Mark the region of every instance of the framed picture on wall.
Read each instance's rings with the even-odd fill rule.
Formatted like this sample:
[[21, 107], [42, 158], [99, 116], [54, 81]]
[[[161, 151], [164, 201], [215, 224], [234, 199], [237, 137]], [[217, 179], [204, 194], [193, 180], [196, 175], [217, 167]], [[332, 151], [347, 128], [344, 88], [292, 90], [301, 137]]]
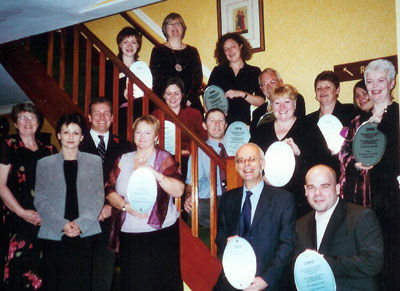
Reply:
[[265, 51], [264, 42], [264, 32], [263, 9], [263, 0], [217, 0], [218, 26], [218, 37], [228, 32], [237, 32], [239, 33], [248, 40], [253, 48], [253, 52]]

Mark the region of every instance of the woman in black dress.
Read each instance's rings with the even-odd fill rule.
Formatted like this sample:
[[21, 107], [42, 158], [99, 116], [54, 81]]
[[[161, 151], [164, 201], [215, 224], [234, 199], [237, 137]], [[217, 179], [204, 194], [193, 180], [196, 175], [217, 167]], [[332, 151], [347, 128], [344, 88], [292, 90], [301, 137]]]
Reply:
[[292, 178], [283, 188], [293, 193], [295, 198], [298, 218], [302, 216], [311, 210], [304, 193], [304, 180], [307, 170], [314, 165], [324, 163], [329, 164], [331, 160], [331, 154], [321, 133], [316, 127], [307, 127], [303, 118], [297, 118], [294, 114], [296, 107], [297, 90], [293, 86], [285, 84], [274, 89], [271, 93], [271, 103], [275, 121], [260, 125], [256, 130], [255, 134], [251, 137], [251, 141], [259, 145], [264, 152], [268, 149], [271, 144], [277, 141], [284, 141], [291, 147], [295, 156], [296, 166]]
[[151, 56], [150, 65], [153, 77], [153, 90], [156, 95], [162, 98], [167, 81], [172, 77], [178, 77], [183, 80], [185, 90], [184, 95], [188, 98], [185, 105], [203, 111], [199, 96], [203, 76], [201, 62], [199, 54], [196, 48], [182, 42], [186, 31], [186, 25], [181, 15], [174, 13], [170, 13], [165, 18], [163, 22], [162, 29], [164, 35], [167, 41], [161, 45], [153, 48]]
[[4, 268], [4, 283], [2, 290], [38, 290], [42, 285], [42, 275], [39, 270], [41, 259], [41, 248], [38, 242], [37, 235], [42, 219], [36, 211], [33, 202], [35, 194], [34, 189], [35, 182], [36, 164], [38, 160], [56, 152], [55, 146], [43, 142], [37, 138], [37, 133], [43, 121], [42, 115], [32, 103], [22, 103], [14, 106], [12, 110], [12, 118], [18, 134], [5, 139], [0, 148], [0, 196], [5, 206], [2, 210], [0, 223], [4, 224], [5, 230], [2, 234], [2, 240], [7, 236], [7, 241], [1, 244], [7, 247], [6, 257], [2, 257], [0, 267]]

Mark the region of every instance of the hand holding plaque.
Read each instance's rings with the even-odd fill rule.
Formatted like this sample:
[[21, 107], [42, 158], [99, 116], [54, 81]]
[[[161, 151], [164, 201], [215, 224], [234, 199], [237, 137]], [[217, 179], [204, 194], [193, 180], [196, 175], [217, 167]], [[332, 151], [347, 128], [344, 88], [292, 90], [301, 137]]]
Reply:
[[250, 286], [255, 276], [256, 272], [256, 256], [252, 247], [246, 239], [239, 237], [235, 237], [230, 239], [224, 251], [222, 262], [224, 272], [228, 281], [234, 288], [239, 289], [244, 289]]

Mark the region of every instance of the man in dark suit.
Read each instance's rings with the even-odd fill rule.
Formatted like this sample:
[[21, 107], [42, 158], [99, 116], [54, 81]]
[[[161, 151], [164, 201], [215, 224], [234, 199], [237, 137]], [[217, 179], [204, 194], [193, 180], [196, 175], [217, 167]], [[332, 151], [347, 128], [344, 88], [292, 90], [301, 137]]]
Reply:
[[377, 275], [381, 272], [383, 265], [383, 238], [380, 225], [375, 214], [372, 210], [339, 199], [339, 184], [337, 183], [335, 171], [330, 167], [323, 165], [316, 165], [307, 172], [305, 189], [308, 202], [314, 210], [298, 220], [296, 226], [297, 235], [295, 257], [307, 249], [313, 249], [322, 254], [330, 266], [334, 274], [338, 291], [343, 290], [378, 290]]
[[[80, 151], [98, 155], [102, 158], [103, 164], [103, 173], [105, 183], [113, 166], [118, 157], [124, 153], [132, 151], [132, 145], [128, 142], [121, 139], [117, 136], [112, 135], [109, 130], [113, 119], [111, 103], [105, 98], [95, 98], [90, 105], [88, 118], [92, 128], [84, 134], [84, 138], [79, 147]], [[93, 271], [92, 276], [92, 290], [111, 290], [115, 260], [115, 254], [108, 250], [108, 242], [111, 229], [111, 205], [105, 204], [99, 216], [102, 233], [96, 239], [94, 245]]]
[[[216, 239], [219, 256], [222, 254], [229, 239], [238, 235], [248, 240], [254, 250], [257, 260], [257, 266], [255, 278], [251, 284], [246, 290], [285, 290], [286, 273], [290, 264], [295, 242], [295, 205], [293, 195], [285, 190], [266, 185], [262, 178], [262, 170], [264, 162], [262, 151], [256, 144], [244, 144], [237, 152], [235, 157], [236, 168], [243, 180], [244, 186], [224, 193], [221, 198], [218, 213], [218, 231]], [[228, 282], [222, 271], [214, 290], [236, 290]]]
[[[265, 114], [269, 112], [270, 102], [270, 94], [273, 89], [283, 85], [283, 81], [278, 71], [272, 68], [265, 68], [259, 76], [258, 80], [259, 82], [260, 88], [266, 98], [266, 102], [255, 109], [252, 114], [252, 120], [250, 126], [251, 133], [253, 133], [257, 127], [257, 125], [260, 120]], [[296, 108], [295, 117], [301, 117], [305, 116], [305, 102], [303, 96], [298, 93], [296, 103]], [[270, 113], [268, 120], [271, 118], [271, 121], [274, 120], [274, 116]]]

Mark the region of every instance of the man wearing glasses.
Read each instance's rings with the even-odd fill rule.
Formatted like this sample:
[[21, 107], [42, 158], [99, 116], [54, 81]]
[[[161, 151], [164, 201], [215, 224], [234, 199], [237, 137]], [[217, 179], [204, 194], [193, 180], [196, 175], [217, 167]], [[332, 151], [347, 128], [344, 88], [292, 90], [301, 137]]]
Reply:
[[[268, 290], [285, 290], [287, 280], [286, 276], [291, 260], [294, 248], [295, 238], [295, 223], [296, 217], [294, 199], [292, 194], [282, 189], [276, 188], [265, 184], [262, 177], [262, 172], [264, 161], [262, 150], [256, 144], [248, 143], [239, 148], [235, 158], [237, 170], [243, 180], [243, 186], [224, 193], [221, 198], [218, 213], [218, 230], [216, 241], [218, 248], [218, 254], [222, 255], [227, 243], [232, 237], [239, 236], [247, 239], [253, 248], [257, 259], [257, 268], [254, 280], [246, 290], [263, 290], [268, 287]], [[237, 290], [227, 282], [225, 276], [222, 272], [213, 290]]]

